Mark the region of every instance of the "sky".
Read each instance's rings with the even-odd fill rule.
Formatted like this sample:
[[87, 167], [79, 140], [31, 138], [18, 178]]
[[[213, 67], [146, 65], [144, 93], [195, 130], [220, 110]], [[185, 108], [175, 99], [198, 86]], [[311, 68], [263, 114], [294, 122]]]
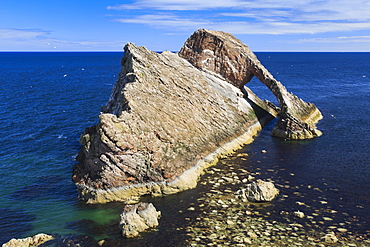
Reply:
[[370, 0], [176, 0], [118, 0], [114, 1], [108, 0], [0, 0], [0, 51], [120, 51], [128, 41], [155, 51], [179, 51], [186, 40], [194, 31], [203, 28], [231, 33], [251, 48], [252, 51], [305, 51], [309, 52], [322, 51], [350, 52], [357, 51], [370, 52]]

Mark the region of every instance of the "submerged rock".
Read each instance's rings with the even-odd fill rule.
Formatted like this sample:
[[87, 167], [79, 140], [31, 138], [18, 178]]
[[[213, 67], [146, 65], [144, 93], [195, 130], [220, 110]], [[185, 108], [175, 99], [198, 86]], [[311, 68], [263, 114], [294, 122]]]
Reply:
[[202, 29], [195, 32], [186, 42], [181, 50], [179, 55], [187, 60], [196, 67], [206, 71], [211, 71], [221, 75], [225, 78], [232, 84], [244, 90], [244, 85], [250, 81], [255, 76], [270, 89], [277, 99], [281, 108], [279, 115], [280, 118], [272, 132], [272, 135], [288, 139], [306, 139], [316, 137], [321, 135], [320, 131], [316, 129], [315, 124], [323, 117], [314, 104], [305, 102], [293, 94], [288, 92], [286, 88], [270, 74], [268, 70], [263, 66], [252, 51], [244, 44], [229, 33], [213, 31]]
[[122, 231], [122, 235], [128, 238], [137, 236], [139, 233], [144, 231], [149, 228], [155, 227], [159, 225], [158, 220], [160, 213], [155, 208], [152, 203], [140, 203], [132, 205], [127, 205], [124, 207], [123, 212], [120, 216], [120, 221], [119, 226]]
[[77, 186], [81, 198], [88, 203], [103, 203], [111, 201], [131, 201], [139, 196], [149, 194], [155, 196], [170, 194], [189, 189], [194, 188], [200, 175], [205, 168], [215, 163], [221, 157], [251, 142], [263, 125], [276, 116], [276, 108], [261, 100], [248, 89], [248, 95], [244, 95], [238, 88], [228, 82], [222, 77], [212, 72], [201, 71], [176, 53], [166, 52], [159, 54], [129, 43], [125, 47], [122, 69], [108, 102], [102, 109], [99, 119], [99, 123], [86, 129], [80, 139], [82, 147], [77, 158], [78, 163], [73, 169], [73, 180]]
[[257, 202], [266, 202], [271, 201], [279, 194], [279, 190], [276, 188], [272, 182], [266, 182], [261, 180], [257, 180], [257, 181], [246, 185], [246, 187], [241, 189], [236, 192], [238, 198], [244, 200], [242, 201]]
[[328, 233], [323, 237], [322, 238], [323, 241], [328, 244], [334, 244], [338, 242], [338, 239], [334, 233], [335, 232], [330, 232]]
[[93, 236], [82, 235], [68, 234], [70, 235], [65, 235], [63, 236], [59, 235], [55, 235], [55, 238], [41, 245], [40, 246], [40, 247], [44, 247], [48, 246], [53, 247], [82, 247], [86, 246], [91, 247], [100, 247], [100, 246], [97, 240], [95, 240]]
[[2, 247], [26, 247], [33, 246], [35, 247], [40, 245], [44, 243], [53, 239], [55, 238], [53, 236], [41, 233], [31, 237], [29, 237], [21, 239], [12, 239], [8, 242], [3, 244]]
[[293, 215], [294, 213], [294, 217], [295, 216], [299, 218], [304, 218], [305, 216], [305, 214], [303, 212], [299, 211], [294, 211]]

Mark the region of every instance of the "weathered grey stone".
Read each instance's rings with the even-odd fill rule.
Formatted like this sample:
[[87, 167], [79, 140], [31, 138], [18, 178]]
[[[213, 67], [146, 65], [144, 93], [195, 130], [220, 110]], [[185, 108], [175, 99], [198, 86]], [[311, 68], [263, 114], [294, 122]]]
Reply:
[[29, 237], [21, 239], [12, 239], [8, 242], [3, 244], [2, 247], [35, 247], [40, 245], [50, 240], [54, 239], [54, 237], [53, 236], [41, 233], [31, 237]]
[[288, 139], [306, 139], [316, 137], [321, 135], [320, 131], [316, 129], [315, 124], [323, 117], [314, 104], [305, 102], [293, 94], [288, 92], [286, 88], [270, 74], [268, 70], [263, 66], [252, 51], [244, 44], [229, 33], [213, 31], [202, 29], [195, 32], [186, 42], [180, 52], [180, 56], [186, 59], [195, 66], [201, 69], [214, 72], [226, 78], [230, 83], [243, 90], [245, 84], [247, 83], [255, 76], [270, 89], [277, 99], [281, 108], [279, 115], [280, 119], [272, 132], [272, 135]]
[[156, 210], [152, 203], [140, 203], [132, 205], [127, 205], [124, 207], [123, 212], [120, 216], [120, 221], [119, 226], [122, 232], [122, 235], [128, 238], [138, 236], [142, 232], [150, 228], [155, 227], [159, 225], [158, 220], [160, 216], [160, 212]]
[[242, 201], [257, 202], [266, 202], [271, 201], [278, 195], [279, 191], [274, 185], [272, 182], [266, 182], [261, 180], [257, 180], [257, 181], [246, 185], [246, 187], [241, 189], [236, 192], [238, 198], [244, 200]]

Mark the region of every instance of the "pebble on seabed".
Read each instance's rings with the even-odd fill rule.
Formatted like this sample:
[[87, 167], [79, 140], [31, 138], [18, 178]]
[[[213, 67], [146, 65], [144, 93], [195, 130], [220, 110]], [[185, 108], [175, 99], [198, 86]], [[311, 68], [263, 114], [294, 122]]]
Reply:
[[294, 216], [295, 216], [299, 218], [303, 218], [304, 217], [304, 213], [299, 211], [295, 211], [297, 212], [294, 212]]

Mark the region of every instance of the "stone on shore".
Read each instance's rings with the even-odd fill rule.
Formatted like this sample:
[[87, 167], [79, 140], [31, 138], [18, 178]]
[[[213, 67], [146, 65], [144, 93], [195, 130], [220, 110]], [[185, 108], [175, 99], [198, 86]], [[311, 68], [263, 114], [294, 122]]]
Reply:
[[246, 187], [241, 189], [236, 192], [238, 198], [242, 200], [242, 201], [257, 202], [267, 202], [271, 201], [279, 194], [279, 190], [276, 188], [272, 182], [268, 182], [260, 180], [256, 181], [246, 185]]
[[12, 239], [8, 242], [3, 244], [2, 247], [35, 247], [40, 245], [44, 243], [53, 239], [55, 238], [53, 236], [41, 233], [31, 237], [29, 237], [21, 239]]
[[128, 238], [138, 236], [142, 232], [150, 228], [155, 227], [159, 225], [158, 220], [160, 216], [160, 212], [156, 210], [152, 203], [140, 203], [132, 205], [126, 205], [123, 210], [123, 212], [120, 216], [120, 221], [119, 226], [122, 232], [122, 235]]

